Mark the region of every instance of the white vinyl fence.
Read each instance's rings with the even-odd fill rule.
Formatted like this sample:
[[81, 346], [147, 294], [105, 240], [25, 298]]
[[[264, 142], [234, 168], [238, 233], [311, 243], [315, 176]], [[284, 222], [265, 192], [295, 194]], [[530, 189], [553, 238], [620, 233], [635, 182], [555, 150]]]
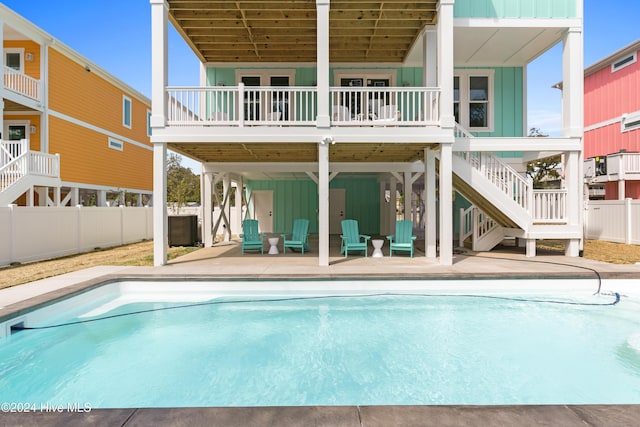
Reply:
[[153, 238], [152, 207], [22, 207], [13, 205], [8, 207], [0, 207], [0, 265], [6, 265], [16, 262], [26, 262], [52, 258], [90, 251], [95, 249], [121, 245]]
[[613, 200], [589, 201], [585, 219], [585, 239], [603, 240], [613, 242], [640, 245], [640, 200], [624, 199], [626, 200]]

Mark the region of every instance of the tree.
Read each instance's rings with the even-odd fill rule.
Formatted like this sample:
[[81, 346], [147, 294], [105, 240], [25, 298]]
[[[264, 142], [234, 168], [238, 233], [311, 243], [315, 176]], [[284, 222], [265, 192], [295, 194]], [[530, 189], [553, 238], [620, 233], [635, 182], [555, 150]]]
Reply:
[[[549, 188], [551, 182], [557, 180], [561, 177], [559, 170], [561, 162], [561, 156], [559, 155], [536, 160], [527, 164], [527, 176], [532, 177], [534, 188]], [[533, 128], [529, 129], [529, 137], [548, 137], [548, 135], [541, 132], [539, 128]]]
[[181, 165], [181, 156], [170, 152], [167, 162], [167, 201], [175, 204], [178, 209], [188, 202], [200, 202], [200, 181], [199, 176], [195, 175], [190, 169]]

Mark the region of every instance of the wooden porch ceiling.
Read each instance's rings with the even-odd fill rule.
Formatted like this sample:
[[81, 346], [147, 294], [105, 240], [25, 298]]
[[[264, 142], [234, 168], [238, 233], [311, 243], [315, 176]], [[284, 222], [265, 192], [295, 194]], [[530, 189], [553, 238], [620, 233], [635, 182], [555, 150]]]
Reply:
[[[180, 144], [168, 144], [169, 149], [189, 156], [202, 162], [242, 162], [246, 163], [277, 162], [291, 163], [300, 162], [318, 162], [318, 149], [317, 144], [311, 143], [287, 144], [255, 143], [219, 143], [213, 144], [191, 143], [182, 143]], [[329, 147], [329, 162], [411, 162], [424, 159], [424, 150], [433, 144], [370, 143], [338, 143]]]
[[[168, 0], [170, 20], [202, 62], [234, 63], [251, 62], [316, 62], [316, 0], [250, 0], [230, 1], [186, 0]], [[330, 0], [330, 62], [382, 62], [399, 63], [404, 61], [424, 26], [436, 24], [438, 0], [389, 0], [383, 1], [361, 0]]]

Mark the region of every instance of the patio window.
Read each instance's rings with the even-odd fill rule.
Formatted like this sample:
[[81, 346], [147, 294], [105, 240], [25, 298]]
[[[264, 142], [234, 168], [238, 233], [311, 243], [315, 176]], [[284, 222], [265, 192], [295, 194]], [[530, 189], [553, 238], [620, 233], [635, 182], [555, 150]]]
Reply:
[[23, 72], [23, 57], [24, 49], [17, 49], [4, 49], [5, 59], [5, 66], [13, 69], [19, 72]]
[[454, 104], [453, 108], [456, 121], [468, 130], [476, 132], [492, 132], [494, 124], [493, 119], [494, 100], [493, 99], [493, 70], [460, 70], [454, 78]]
[[614, 62], [611, 66], [611, 72], [615, 72], [632, 64], [636, 62], [637, 62], [637, 52], [633, 52], [635, 53], [629, 55]]
[[108, 144], [109, 148], [114, 149], [119, 151], [123, 151], [123, 142], [112, 138], [108, 138]]
[[640, 128], [640, 111], [636, 111], [636, 112], [628, 114], [623, 114], [621, 121], [621, 131], [626, 132]]
[[147, 136], [151, 137], [150, 136], [152, 135], [151, 120], [151, 116], [152, 114], [150, 110], [147, 110]]
[[123, 96], [123, 126], [127, 128], [131, 129], [132, 117], [132, 102], [130, 98], [124, 95]]

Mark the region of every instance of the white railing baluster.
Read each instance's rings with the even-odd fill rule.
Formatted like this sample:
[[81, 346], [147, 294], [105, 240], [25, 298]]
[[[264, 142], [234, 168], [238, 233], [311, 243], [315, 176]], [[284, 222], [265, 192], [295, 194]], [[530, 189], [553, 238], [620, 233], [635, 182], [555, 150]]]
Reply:
[[41, 93], [41, 84], [40, 80], [35, 79], [10, 67], [4, 66], [4, 82], [5, 88], [24, 96], [37, 101], [40, 101]]

